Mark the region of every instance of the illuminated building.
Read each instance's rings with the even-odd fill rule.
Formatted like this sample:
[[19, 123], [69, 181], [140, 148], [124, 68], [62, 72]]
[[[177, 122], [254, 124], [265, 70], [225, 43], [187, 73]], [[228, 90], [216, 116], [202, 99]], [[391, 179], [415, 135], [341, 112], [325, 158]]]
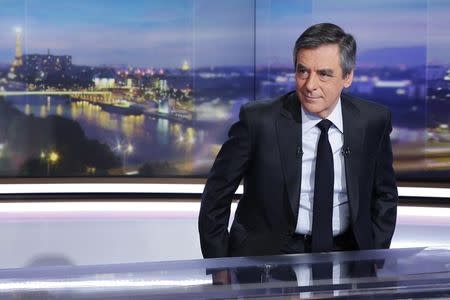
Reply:
[[15, 50], [15, 56], [9, 72], [8, 77], [13, 80], [16, 76], [16, 70], [23, 65], [22, 54], [22, 30], [20, 27], [16, 27], [15, 30], [16, 35]]
[[162, 92], [167, 92], [169, 90], [168, 85], [168, 84], [167, 80], [163, 79], [158, 79], [160, 80], [155, 81], [154, 86]]
[[72, 67], [72, 57], [67, 55], [63, 56], [51, 55], [48, 50], [48, 54], [35, 54], [23, 55], [23, 63], [27, 71], [32, 72], [41, 72], [45, 74], [56, 72], [61, 72], [59, 71], [65, 72], [70, 71]]
[[117, 75], [115, 71], [115, 70], [109, 68], [105, 68], [99, 69], [101, 68], [95, 70], [97, 71], [93, 74], [92, 80], [96, 89], [111, 89], [116, 87], [116, 81]]
[[446, 76], [444, 76], [444, 80], [446, 81], [450, 81], [450, 70], [447, 70]]
[[133, 82], [131, 78], [128, 78], [127, 80], [126, 87], [128, 88], [132, 88], [133, 86]]
[[170, 112], [169, 103], [168, 99], [167, 98], [163, 98], [159, 100], [158, 108], [158, 112], [160, 113], [167, 114]]
[[186, 71], [186, 72], [190, 70], [190, 67], [187, 61], [185, 60], [182, 65], [181, 69], [182, 71]]
[[22, 30], [20, 27], [16, 27], [18, 28], [15, 28], [16, 35], [15, 50], [15, 56], [14, 60], [12, 64], [12, 68], [16, 68], [22, 66], [23, 63], [22, 58]]
[[103, 78], [95, 77], [93, 80], [96, 89], [107, 89], [114, 88], [115, 86], [115, 79], [113, 78]]
[[410, 80], [379, 80], [375, 82], [373, 92], [378, 96], [384, 99], [396, 99], [400, 100], [405, 99], [409, 99], [415, 97], [416, 91], [415, 87]]

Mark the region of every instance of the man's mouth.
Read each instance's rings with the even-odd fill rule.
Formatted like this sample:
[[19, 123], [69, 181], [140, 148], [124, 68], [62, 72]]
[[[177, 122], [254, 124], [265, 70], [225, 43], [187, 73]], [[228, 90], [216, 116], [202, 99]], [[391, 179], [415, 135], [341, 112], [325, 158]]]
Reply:
[[303, 94], [303, 95], [307, 100], [311, 101], [315, 101], [321, 98], [319, 97], [321, 96], [310, 95]]

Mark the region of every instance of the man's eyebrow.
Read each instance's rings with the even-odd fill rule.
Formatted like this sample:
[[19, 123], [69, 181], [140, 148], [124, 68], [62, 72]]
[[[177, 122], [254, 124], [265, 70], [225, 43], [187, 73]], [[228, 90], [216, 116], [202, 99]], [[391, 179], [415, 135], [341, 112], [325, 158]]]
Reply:
[[328, 75], [332, 75], [334, 74], [334, 70], [332, 69], [327, 68], [323, 69], [319, 69], [318, 72], [319, 73], [323, 73]]
[[309, 68], [308, 68], [304, 65], [300, 63], [297, 63], [297, 67], [296, 68], [298, 69], [303, 68], [301, 69], [309, 70]]

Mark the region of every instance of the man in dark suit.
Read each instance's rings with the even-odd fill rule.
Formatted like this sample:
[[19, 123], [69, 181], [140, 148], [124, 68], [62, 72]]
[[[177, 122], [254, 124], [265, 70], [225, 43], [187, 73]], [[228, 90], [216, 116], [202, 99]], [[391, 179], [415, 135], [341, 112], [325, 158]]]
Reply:
[[[296, 90], [271, 101], [256, 101], [242, 107], [237, 122], [230, 128], [229, 137], [220, 150], [208, 177], [203, 194], [199, 218], [199, 229], [202, 252], [205, 258], [233, 256], [247, 256], [310, 252], [388, 248], [395, 228], [397, 203], [398, 199], [390, 140], [391, 118], [389, 110], [380, 105], [344, 94], [342, 90], [351, 84], [355, 65], [356, 43], [353, 37], [334, 24], [322, 23], [309, 27], [296, 41], [293, 54], [296, 73]], [[237, 187], [243, 178], [244, 192], [239, 202], [230, 232], [228, 228], [231, 202]]]

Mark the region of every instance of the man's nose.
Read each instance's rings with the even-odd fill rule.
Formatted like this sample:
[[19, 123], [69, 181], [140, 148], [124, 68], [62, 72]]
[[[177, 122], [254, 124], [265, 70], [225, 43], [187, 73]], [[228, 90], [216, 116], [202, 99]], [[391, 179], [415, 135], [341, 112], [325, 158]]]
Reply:
[[318, 84], [316, 75], [313, 73], [311, 73], [308, 77], [305, 83], [305, 86], [308, 91], [313, 91], [317, 89], [317, 84]]

